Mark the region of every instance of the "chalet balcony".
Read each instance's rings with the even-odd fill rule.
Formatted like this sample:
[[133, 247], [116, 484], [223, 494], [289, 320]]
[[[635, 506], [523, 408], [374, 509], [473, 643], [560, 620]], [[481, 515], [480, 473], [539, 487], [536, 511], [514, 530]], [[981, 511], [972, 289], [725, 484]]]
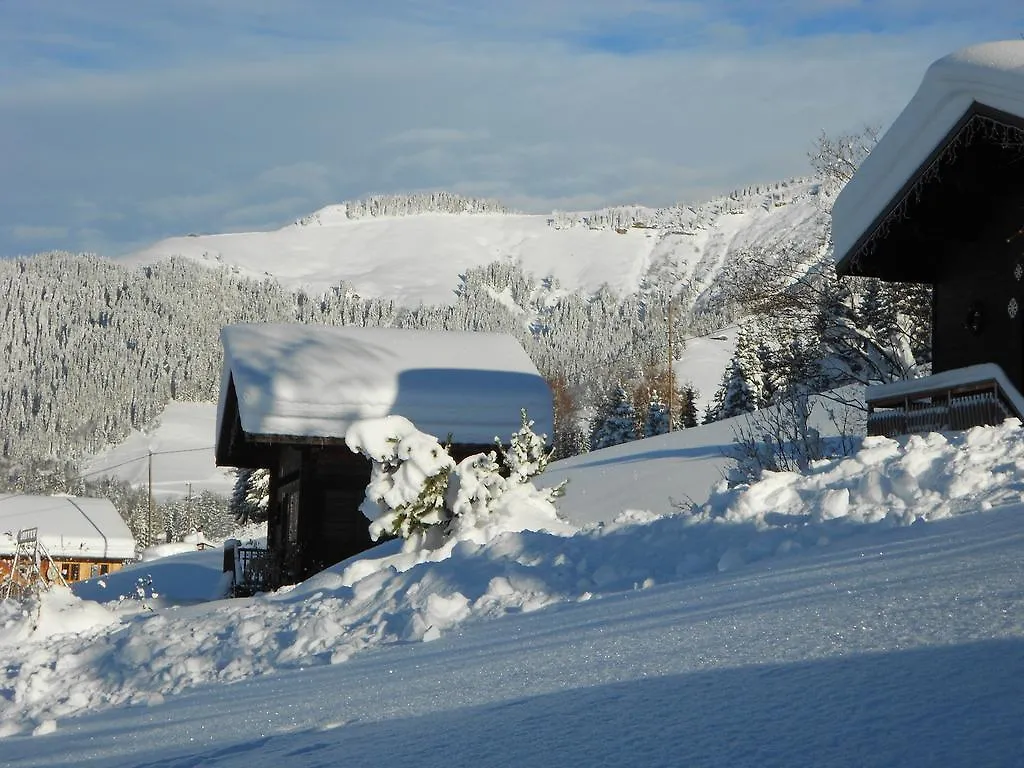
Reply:
[[867, 430], [869, 435], [894, 436], [918, 433], [967, 429], [974, 426], [999, 424], [1007, 418], [1021, 418], [1024, 413], [1024, 399], [997, 364], [987, 363], [942, 372], [925, 378], [899, 381], [868, 387], [865, 397], [868, 410]]
[[230, 574], [228, 592], [231, 597], [248, 597], [260, 592], [270, 591], [279, 581], [275, 576], [271, 555], [266, 547], [250, 545], [245, 547], [237, 540], [232, 539], [224, 543], [224, 574]]

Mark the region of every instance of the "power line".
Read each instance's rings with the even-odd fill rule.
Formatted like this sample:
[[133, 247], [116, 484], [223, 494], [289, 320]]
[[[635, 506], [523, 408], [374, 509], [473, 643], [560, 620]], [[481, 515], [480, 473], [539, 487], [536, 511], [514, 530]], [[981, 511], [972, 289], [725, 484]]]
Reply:
[[104, 473], [138, 461], [145, 460], [152, 456], [160, 456], [214, 450], [215, 446], [203, 447], [185, 449], [180, 449], [160, 451], [152, 451], [126, 460], [114, 465], [84, 473], [80, 473], [79, 477], [83, 479], [95, 475]]
[[[135, 462], [148, 459], [152, 456], [162, 456], [214, 450], [215, 446], [180, 449], [158, 451], [154, 451], [131, 458], [110, 466], [78, 474], [77, 479], [83, 480], [93, 476], [103, 474]], [[0, 503], [18, 498], [36, 495], [24, 492], [18, 492], [0, 496]]]

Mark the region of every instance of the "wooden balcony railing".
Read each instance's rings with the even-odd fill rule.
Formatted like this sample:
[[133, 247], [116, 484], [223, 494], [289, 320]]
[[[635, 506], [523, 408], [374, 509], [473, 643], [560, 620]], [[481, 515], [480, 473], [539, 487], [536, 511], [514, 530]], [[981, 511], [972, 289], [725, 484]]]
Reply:
[[997, 364], [982, 364], [949, 371], [918, 379], [905, 380], [869, 387], [865, 396], [868, 412], [867, 430], [869, 435], [897, 436], [907, 434], [967, 429], [974, 426], [998, 424], [1010, 417], [1022, 418], [1024, 414], [1024, 399]]
[[250, 597], [258, 592], [271, 591], [275, 583], [272, 559], [267, 548], [253, 545], [243, 546], [237, 539], [224, 542], [224, 561], [223, 572], [231, 574], [229, 593], [232, 597]]

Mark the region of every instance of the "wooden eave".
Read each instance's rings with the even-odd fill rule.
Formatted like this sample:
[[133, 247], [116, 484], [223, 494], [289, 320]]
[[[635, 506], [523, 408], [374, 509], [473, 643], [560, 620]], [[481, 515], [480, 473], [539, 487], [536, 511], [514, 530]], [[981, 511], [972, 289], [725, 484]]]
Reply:
[[847, 253], [837, 256], [836, 270], [839, 275], [877, 277], [884, 280], [903, 282], [933, 282], [945, 256], [956, 252], [956, 246], [944, 232], [926, 231], [913, 219], [914, 210], [919, 208], [922, 199], [934, 185], [941, 183], [941, 169], [954, 167], [959, 161], [958, 151], [970, 142], [971, 122], [977, 120], [1024, 132], [1024, 118], [974, 102], [959, 120], [866, 229]]

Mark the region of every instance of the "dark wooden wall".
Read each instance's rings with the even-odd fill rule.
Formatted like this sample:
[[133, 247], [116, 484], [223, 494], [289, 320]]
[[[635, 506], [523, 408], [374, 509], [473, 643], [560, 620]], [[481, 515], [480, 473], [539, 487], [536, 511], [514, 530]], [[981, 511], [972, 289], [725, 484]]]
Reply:
[[1024, 390], [1024, 238], [1016, 234], [1024, 224], [1024, 196], [1008, 194], [996, 199], [990, 199], [984, 228], [978, 231], [971, 242], [959, 243], [954, 251], [943, 258], [935, 280], [933, 314], [933, 371], [939, 372], [984, 362], [997, 362], [1017, 388]]

